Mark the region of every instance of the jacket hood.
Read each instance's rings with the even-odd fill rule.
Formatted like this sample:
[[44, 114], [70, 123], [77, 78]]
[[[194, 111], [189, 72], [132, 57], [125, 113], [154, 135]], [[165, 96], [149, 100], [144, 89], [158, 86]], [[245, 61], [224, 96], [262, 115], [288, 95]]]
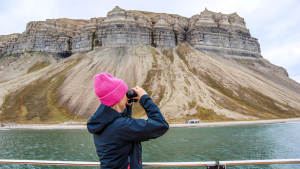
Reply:
[[95, 134], [99, 134], [105, 129], [107, 125], [111, 123], [117, 118], [121, 117], [120, 113], [119, 113], [115, 110], [103, 104], [101, 104], [93, 115], [88, 121], [87, 123], [87, 127], [89, 132]]

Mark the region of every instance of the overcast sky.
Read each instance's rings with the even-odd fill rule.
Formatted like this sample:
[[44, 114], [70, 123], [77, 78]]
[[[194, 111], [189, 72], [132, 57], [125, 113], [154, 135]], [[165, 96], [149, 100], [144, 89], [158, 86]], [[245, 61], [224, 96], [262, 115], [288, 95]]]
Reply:
[[300, 0], [105, 0], [15, 0], [0, 0], [0, 35], [15, 33], [20, 33], [24, 31], [27, 23], [31, 21], [43, 20], [53, 18], [65, 18], [88, 19], [94, 17], [103, 17], [109, 11], [117, 5], [126, 10], [139, 10], [163, 13], [169, 13], [178, 14], [182, 16], [189, 17], [198, 14], [206, 8], [215, 12], [230, 13], [236, 12], [245, 19], [246, 25], [249, 29], [253, 37], [258, 38], [261, 48], [263, 57], [267, 59], [274, 64], [284, 67], [288, 72], [290, 77], [300, 82]]

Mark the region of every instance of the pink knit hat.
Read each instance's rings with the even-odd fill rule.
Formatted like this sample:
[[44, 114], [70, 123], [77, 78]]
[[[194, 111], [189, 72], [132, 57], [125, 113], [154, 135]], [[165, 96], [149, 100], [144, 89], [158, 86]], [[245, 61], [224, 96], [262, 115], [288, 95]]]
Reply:
[[111, 106], [119, 102], [124, 96], [128, 90], [128, 87], [125, 82], [120, 79], [118, 79], [107, 73], [101, 73], [94, 76], [94, 89], [95, 93], [98, 97], [101, 103], [107, 105], [107, 106]]

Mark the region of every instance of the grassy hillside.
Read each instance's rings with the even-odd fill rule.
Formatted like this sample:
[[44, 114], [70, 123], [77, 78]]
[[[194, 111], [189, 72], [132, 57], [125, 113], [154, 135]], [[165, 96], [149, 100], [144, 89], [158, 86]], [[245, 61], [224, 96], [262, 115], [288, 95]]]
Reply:
[[[43, 60], [36, 56], [30, 60], [30, 65], [25, 66], [29, 62], [27, 57], [15, 61], [16, 65], [10, 67], [5, 75], [12, 76], [4, 79], [11, 79], [0, 83], [0, 122], [32, 123], [58, 123], [68, 121], [84, 121], [95, 112], [100, 103], [93, 91], [93, 78], [96, 73], [107, 72], [125, 81], [130, 88], [136, 85], [142, 86], [148, 93], [159, 107], [166, 118], [170, 123], [182, 123], [190, 119], [198, 119], [202, 121], [223, 121], [269, 119], [300, 117], [300, 85], [288, 79], [283, 69], [277, 67], [261, 59], [247, 58], [232, 56], [221, 56], [197, 50], [186, 44], [181, 44], [175, 48], [161, 49], [146, 46], [103, 48], [99, 48], [85, 54], [75, 54], [56, 63], [50, 62], [45, 55]], [[140, 105], [135, 104], [132, 115], [137, 118], [145, 118], [145, 112]], [[15, 69], [21, 70], [18, 75], [13, 73]]]

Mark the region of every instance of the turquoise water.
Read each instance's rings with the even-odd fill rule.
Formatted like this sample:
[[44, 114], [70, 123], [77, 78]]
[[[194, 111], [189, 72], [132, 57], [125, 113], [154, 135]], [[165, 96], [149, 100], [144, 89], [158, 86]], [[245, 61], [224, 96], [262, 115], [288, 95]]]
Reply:
[[[165, 135], [160, 138], [143, 143], [143, 162], [190, 161], [230, 160], [272, 159], [287, 158], [300, 158], [300, 123], [286, 123], [282, 124], [243, 126], [225, 127], [189, 128], [172, 128]], [[0, 159], [28, 159], [43, 160], [76, 161], [98, 161], [95, 150], [92, 137], [86, 130], [0, 130]], [[73, 167], [51, 166], [13, 165], [0, 165], [0, 169], [15, 169], [19, 168], [38, 169], [63, 168], [61, 169], [71, 168], [90, 169], [99, 167]], [[228, 167], [228, 169], [235, 168], [243, 169], [247, 168], [294, 169], [300, 169], [300, 165], [295, 164], [289, 165], [270, 165], [250, 166]]]

